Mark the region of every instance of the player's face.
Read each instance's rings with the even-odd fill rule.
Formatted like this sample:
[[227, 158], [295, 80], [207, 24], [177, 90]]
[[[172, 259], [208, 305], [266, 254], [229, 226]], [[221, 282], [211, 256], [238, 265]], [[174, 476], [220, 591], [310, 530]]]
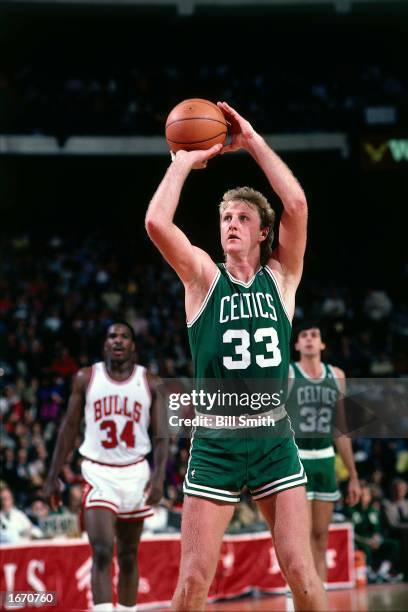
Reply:
[[325, 349], [325, 344], [322, 342], [320, 330], [317, 328], [309, 328], [311, 329], [303, 330], [299, 333], [297, 341], [295, 345], [295, 349], [300, 352], [300, 355], [310, 357], [315, 356], [319, 356], [321, 352]]
[[109, 327], [104, 345], [105, 355], [111, 362], [123, 363], [131, 359], [135, 349], [135, 347], [130, 330], [125, 325], [117, 324]]
[[221, 215], [220, 223], [221, 237], [221, 242], [224, 253], [228, 255], [239, 255], [243, 256], [247, 255], [259, 246], [262, 241], [265, 231], [260, 230], [260, 219], [258, 211], [245, 202], [237, 201], [232, 201], [224, 210]]

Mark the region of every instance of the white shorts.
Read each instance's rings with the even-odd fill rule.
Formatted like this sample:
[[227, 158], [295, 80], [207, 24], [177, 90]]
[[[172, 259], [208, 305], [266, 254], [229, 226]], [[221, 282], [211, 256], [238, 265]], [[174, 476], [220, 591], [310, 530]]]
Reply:
[[146, 459], [135, 464], [124, 466], [110, 466], [97, 463], [85, 459], [81, 464], [82, 474], [85, 481], [83, 501], [84, 510], [96, 508], [103, 508], [111, 511], [117, 516], [118, 520], [129, 521], [137, 521], [153, 515], [151, 507], [146, 505], [144, 490], [150, 475], [150, 468]]

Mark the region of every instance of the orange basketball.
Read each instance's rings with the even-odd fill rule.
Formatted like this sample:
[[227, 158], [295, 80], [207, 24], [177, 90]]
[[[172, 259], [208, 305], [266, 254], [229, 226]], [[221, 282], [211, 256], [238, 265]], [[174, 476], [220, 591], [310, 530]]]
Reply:
[[185, 100], [174, 107], [169, 114], [166, 121], [165, 133], [167, 142], [171, 150], [175, 152], [181, 149], [189, 151], [199, 149], [207, 149], [218, 143], [224, 143], [227, 135], [227, 124], [223, 114], [216, 104], [204, 99], [195, 98]]

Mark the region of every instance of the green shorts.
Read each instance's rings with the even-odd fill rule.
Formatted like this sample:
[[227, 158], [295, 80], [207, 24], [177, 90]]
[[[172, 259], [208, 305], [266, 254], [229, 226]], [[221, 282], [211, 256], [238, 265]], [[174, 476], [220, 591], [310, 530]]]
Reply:
[[246, 484], [255, 501], [283, 490], [307, 484], [307, 478], [298, 454], [288, 420], [284, 418], [275, 426], [273, 434], [269, 438], [264, 435], [256, 437], [256, 430], [240, 430], [239, 435], [226, 438], [216, 435], [201, 436], [203, 428], [198, 429], [192, 440], [188, 466], [183, 488], [185, 494], [230, 503], [239, 503], [241, 490]]
[[308, 479], [307, 486], [307, 499], [312, 500], [335, 502], [340, 498], [340, 493], [338, 489], [335, 471], [335, 456], [321, 459], [301, 459]]

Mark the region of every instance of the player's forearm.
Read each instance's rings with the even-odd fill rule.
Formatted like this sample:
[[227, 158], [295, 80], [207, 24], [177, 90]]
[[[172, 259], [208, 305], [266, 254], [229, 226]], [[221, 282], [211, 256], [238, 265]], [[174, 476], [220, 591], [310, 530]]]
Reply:
[[163, 438], [155, 440], [153, 455], [154, 465], [154, 474], [155, 476], [164, 480], [165, 476], [166, 465], [168, 454], [168, 448], [169, 444], [167, 438]]
[[305, 214], [307, 211], [307, 204], [305, 194], [299, 183], [289, 168], [275, 152], [271, 149], [263, 138], [257, 133], [251, 141], [248, 151], [262, 169], [275, 192], [281, 200], [286, 211], [293, 214]]
[[66, 459], [70, 451], [73, 449], [76, 437], [78, 434], [78, 428], [75, 424], [65, 421], [60, 428], [57, 440], [48, 474], [48, 478], [51, 480], [57, 478]]
[[154, 195], [150, 203], [146, 214], [145, 223], [148, 234], [149, 233], [159, 227], [165, 227], [172, 223], [180, 198], [182, 188], [191, 168], [184, 159], [175, 159], [169, 167], [164, 177]]
[[335, 439], [335, 444], [337, 449], [349, 473], [349, 478], [358, 478], [357, 470], [356, 470], [353, 453], [351, 439], [345, 436], [342, 436]]

